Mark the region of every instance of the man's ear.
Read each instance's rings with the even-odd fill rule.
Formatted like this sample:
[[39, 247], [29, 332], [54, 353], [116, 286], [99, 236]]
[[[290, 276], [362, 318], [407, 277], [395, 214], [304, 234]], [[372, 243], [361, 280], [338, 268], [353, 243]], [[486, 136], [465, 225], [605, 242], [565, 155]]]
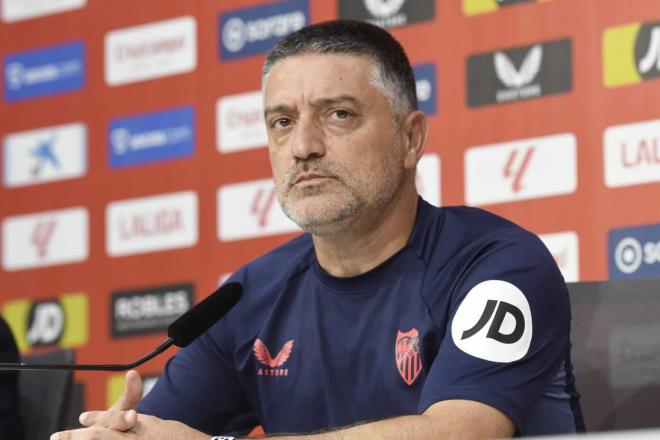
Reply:
[[409, 170], [414, 169], [425, 150], [428, 138], [428, 121], [426, 115], [419, 110], [415, 110], [406, 116], [403, 120], [401, 124], [402, 135], [404, 136], [405, 150], [404, 167]]

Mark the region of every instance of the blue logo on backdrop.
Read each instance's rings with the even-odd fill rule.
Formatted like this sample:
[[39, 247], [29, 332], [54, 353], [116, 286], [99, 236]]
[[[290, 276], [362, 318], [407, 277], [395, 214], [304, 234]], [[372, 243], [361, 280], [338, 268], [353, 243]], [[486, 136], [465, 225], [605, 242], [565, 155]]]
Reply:
[[85, 66], [84, 45], [81, 41], [56, 46], [8, 55], [5, 59], [4, 66], [4, 93], [6, 101], [11, 102], [81, 89], [84, 85]]
[[183, 107], [178, 109], [155, 112], [114, 120], [110, 123], [108, 137], [110, 167], [116, 168], [190, 156], [194, 153], [195, 145], [195, 113], [193, 107]]
[[609, 279], [649, 278], [654, 277], [660, 277], [660, 224], [630, 228], [611, 230], [609, 234]]
[[219, 18], [219, 33], [220, 59], [229, 60], [265, 52], [271, 49], [277, 42], [281, 38], [307, 25], [309, 18], [309, 11], [308, 0], [289, 0], [287, 1], [247, 8], [222, 14]]
[[421, 111], [428, 115], [432, 115], [436, 113], [437, 108], [436, 85], [436, 69], [435, 64], [431, 63], [418, 65], [413, 67], [414, 77], [415, 75], [418, 105]]

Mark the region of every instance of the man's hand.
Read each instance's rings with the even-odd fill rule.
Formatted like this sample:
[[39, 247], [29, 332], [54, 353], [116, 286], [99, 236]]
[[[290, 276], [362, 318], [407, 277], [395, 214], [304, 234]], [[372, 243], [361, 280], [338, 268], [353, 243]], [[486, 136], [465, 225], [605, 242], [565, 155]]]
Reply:
[[126, 382], [123, 394], [107, 411], [90, 411], [81, 414], [79, 419], [84, 428], [56, 433], [51, 436], [51, 440], [110, 440], [119, 439], [162, 440], [173, 439], [208, 440], [209, 436], [193, 429], [179, 422], [161, 419], [151, 416], [137, 413], [135, 409], [141, 400], [143, 386], [140, 374], [133, 370], [126, 372]]

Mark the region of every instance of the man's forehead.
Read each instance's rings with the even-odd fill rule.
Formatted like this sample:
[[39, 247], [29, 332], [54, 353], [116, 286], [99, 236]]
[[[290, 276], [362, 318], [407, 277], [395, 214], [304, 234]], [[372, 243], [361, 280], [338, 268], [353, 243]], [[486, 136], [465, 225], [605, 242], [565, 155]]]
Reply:
[[371, 57], [358, 54], [332, 53], [323, 54], [309, 53], [304, 53], [285, 58], [274, 64], [266, 81], [264, 90], [266, 103], [276, 105], [285, 103], [280, 101], [286, 101], [303, 98], [309, 102], [314, 102], [349, 97], [355, 101], [359, 101], [361, 95], [373, 87], [371, 83], [374, 62]]

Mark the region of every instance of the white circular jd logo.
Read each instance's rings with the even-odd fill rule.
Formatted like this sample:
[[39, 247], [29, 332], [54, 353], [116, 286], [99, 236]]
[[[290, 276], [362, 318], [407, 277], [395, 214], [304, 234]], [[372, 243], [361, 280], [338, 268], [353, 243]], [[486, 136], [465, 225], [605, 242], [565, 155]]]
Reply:
[[454, 343], [459, 349], [472, 356], [494, 362], [505, 363], [516, 361], [524, 357], [529, 349], [532, 337], [532, 318], [529, 304], [524, 294], [514, 285], [508, 282], [499, 280], [488, 280], [478, 284], [469, 291], [460, 305], [452, 321], [451, 332]]
[[368, 11], [374, 16], [380, 18], [385, 18], [393, 15], [399, 11], [405, 2], [407, 0], [364, 0], [364, 3]]

